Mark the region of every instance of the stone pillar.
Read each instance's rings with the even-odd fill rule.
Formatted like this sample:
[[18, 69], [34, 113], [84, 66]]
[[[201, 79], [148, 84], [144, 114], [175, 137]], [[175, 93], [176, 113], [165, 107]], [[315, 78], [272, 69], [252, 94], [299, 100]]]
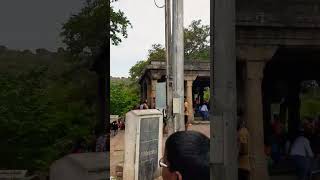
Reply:
[[[140, 87], [140, 100], [143, 100], [144, 98], [144, 82], [141, 82]], [[139, 103], [140, 103], [140, 102], [139, 101]]]
[[189, 105], [189, 121], [193, 121], [194, 120], [193, 107], [193, 102], [192, 89], [193, 81], [191, 80], [187, 80], [186, 83], [186, 95], [187, 101]]
[[299, 91], [300, 91], [299, 87], [299, 83], [298, 83], [291, 85], [288, 97], [288, 127], [289, 135], [291, 135], [295, 134], [296, 130], [298, 130], [300, 123], [301, 125], [300, 116], [300, 102]]
[[270, 97], [263, 97], [263, 113], [264, 135], [264, 142], [267, 142], [267, 139], [271, 136], [272, 132], [271, 121], [272, 117], [271, 116], [271, 101]]
[[261, 89], [263, 73], [264, 63], [257, 61], [253, 62], [247, 61], [247, 75], [245, 85], [246, 83], [246, 106], [245, 111], [248, 129], [251, 137], [249, 142], [250, 150], [249, 148], [251, 171], [251, 180], [268, 180], [269, 178], [268, 176], [266, 160], [264, 152], [264, 138], [263, 117], [262, 94], [262, 89]]
[[156, 108], [155, 107], [156, 100], [155, 102], [156, 94], [156, 90], [157, 80], [152, 79], [151, 82], [151, 88], [150, 103], [150, 107], [148, 108], [152, 109]]
[[203, 104], [204, 102], [204, 89], [205, 88], [201, 87], [199, 89], [199, 96], [200, 104]]
[[286, 102], [282, 102], [280, 105], [280, 111], [279, 113], [280, 121], [285, 124], [288, 123], [287, 120], [287, 106]]
[[150, 102], [151, 104], [151, 99], [152, 89], [151, 81], [149, 78], [146, 82], [147, 84], [147, 97], [144, 99], [143, 100], [147, 99], [148, 101], [148, 105], [150, 109], [151, 106]]

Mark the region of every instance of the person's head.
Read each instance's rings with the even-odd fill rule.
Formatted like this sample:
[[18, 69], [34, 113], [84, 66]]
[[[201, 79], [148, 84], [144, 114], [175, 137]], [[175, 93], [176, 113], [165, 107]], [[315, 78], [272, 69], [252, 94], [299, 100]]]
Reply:
[[148, 104], [146, 103], [148, 102], [147, 99], [146, 100], [145, 98], [144, 103]]
[[163, 180], [199, 180], [197, 179], [206, 180], [210, 179], [209, 161], [210, 145], [210, 139], [204, 135], [198, 132], [194, 131], [180, 131], [171, 135], [166, 141], [165, 146], [165, 150], [163, 159], [161, 161], [168, 167], [163, 167], [162, 174]]
[[184, 100], [186, 103], [187, 99], [186, 96], [184, 96]]

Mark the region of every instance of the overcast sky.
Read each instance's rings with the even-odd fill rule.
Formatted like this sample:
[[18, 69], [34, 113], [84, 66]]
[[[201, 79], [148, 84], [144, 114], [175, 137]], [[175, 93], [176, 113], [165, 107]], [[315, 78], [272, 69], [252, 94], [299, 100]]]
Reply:
[[[154, 0], [120, 0], [112, 4], [117, 9], [121, 9], [132, 23], [133, 28], [128, 30], [128, 38], [123, 40], [123, 42], [118, 46], [111, 46], [110, 51], [110, 74], [114, 77], [128, 77], [130, 67], [134, 65], [137, 61], [146, 59], [149, 50], [152, 44], [159, 43], [164, 45], [165, 39], [165, 19], [164, 9], [157, 8], [154, 4]], [[190, 24], [192, 20], [196, 20], [201, 19], [203, 23], [209, 25], [210, 21], [210, 0], [184, 0], [184, 26], [186, 27]], [[164, 4], [164, 0], [155, 0], [160, 7]]]
[[62, 45], [59, 35], [61, 31], [61, 24], [65, 22], [69, 18], [72, 13], [78, 12], [83, 5], [84, 0], [1, 0], [0, 11], [0, 21], [1, 25], [0, 32], [0, 45], [4, 45], [13, 49], [27, 49], [46, 48], [50, 50], [55, 50]]

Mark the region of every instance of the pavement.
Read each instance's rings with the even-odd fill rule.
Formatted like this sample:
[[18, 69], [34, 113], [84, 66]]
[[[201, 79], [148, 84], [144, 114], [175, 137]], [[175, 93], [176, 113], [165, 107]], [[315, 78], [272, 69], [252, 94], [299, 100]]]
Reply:
[[[122, 131], [117, 131], [119, 132], [115, 135], [116, 136], [110, 137], [110, 175], [112, 176], [116, 176], [116, 166], [119, 164], [123, 164], [124, 160], [124, 130], [120, 130]], [[204, 123], [206, 124], [194, 124], [189, 127], [189, 131], [190, 130], [198, 131], [204, 134], [208, 137], [210, 137], [210, 124], [208, 123]], [[166, 138], [167, 137], [164, 137], [163, 142], [165, 142]]]

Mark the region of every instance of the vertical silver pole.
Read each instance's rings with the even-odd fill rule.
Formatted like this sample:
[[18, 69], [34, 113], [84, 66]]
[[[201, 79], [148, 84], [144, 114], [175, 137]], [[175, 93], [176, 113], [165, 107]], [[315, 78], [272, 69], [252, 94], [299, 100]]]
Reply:
[[166, 50], [166, 77], [167, 97], [167, 126], [169, 131], [169, 135], [173, 133], [174, 132], [174, 128], [172, 114], [172, 85], [170, 85], [170, 82], [172, 82], [172, 69], [171, 64], [172, 66], [171, 49], [171, 3], [170, 1], [172, 0], [166, 0], [165, 3], [165, 22]]
[[181, 131], [185, 129], [184, 124], [184, 40], [184, 36], [183, 31], [184, 33], [183, 22], [183, 0], [173, 0], [172, 5], [173, 3], [173, 27], [172, 31], [173, 31], [172, 35], [173, 35], [172, 41], [173, 45], [172, 47], [173, 59], [173, 87], [174, 91], [173, 96], [178, 99], [178, 107], [179, 107], [178, 111], [179, 112], [174, 114], [175, 118], [175, 130], [177, 131]]
[[214, 97], [211, 106], [211, 127], [210, 131], [211, 135], [211, 153], [210, 157], [211, 163], [211, 179], [228, 180], [237, 180], [237, 144], [236, 140], [237, 136], [236, 127], [236, 65], [236, 55], [235, 50], [236, 46], [235, 31], [235, 0], [214, 0], [211, 4], [210, 8], [211, 16], [211, 67], [211, 97]]

